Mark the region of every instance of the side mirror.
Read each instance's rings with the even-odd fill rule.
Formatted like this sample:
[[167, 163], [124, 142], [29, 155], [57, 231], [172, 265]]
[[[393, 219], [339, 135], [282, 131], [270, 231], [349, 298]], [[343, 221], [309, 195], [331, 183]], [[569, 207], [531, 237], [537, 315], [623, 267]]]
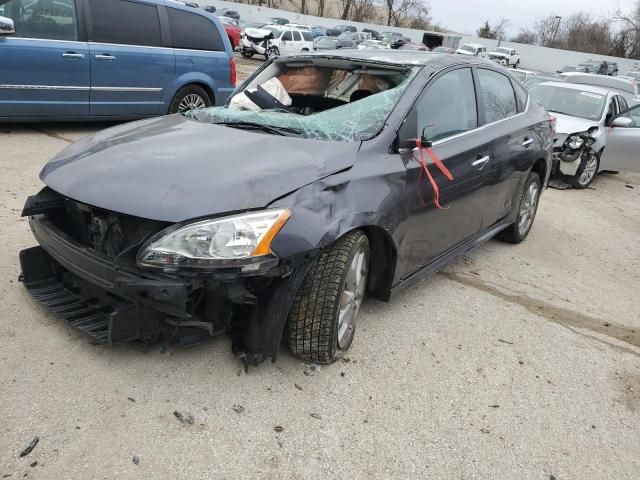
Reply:
[[0, 16], [0, 36], [3, 35], [10, 35], [15, 34], [15, 25], [13, 20], [12, 19]]
[[632, 126], [634, 121], [630, 118], [626, 117], [616, 117], [611, 124], [612, 127], [622, 127], [627, 128]]
[[[398, 153], [403, 154], [407, 154], [412, 153], [413, 149], [417, 147], [416, 142], [417, 138], [405, 138], [403, 134], [403, 128], [400, 131], [400, 136], [398, 140]], [[421, 146], [424, 148], [428, 148], [432, 147], [432, 142], [425, 138], [425, 131], [427, 127], [425, 127], [422, 131]]]

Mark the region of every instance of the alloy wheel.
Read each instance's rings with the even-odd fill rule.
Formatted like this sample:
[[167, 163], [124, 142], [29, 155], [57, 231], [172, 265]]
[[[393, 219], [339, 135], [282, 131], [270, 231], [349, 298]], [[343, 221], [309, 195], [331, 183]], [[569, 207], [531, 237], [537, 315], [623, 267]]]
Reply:
[[520, 219], [518, 223], [518, 230], [520, 235], [525, 236], [531, 227], [537, 210], [539, 195], [539, 186], [535, 183], [531, 183], [528, 188], [522, 201], [519, 214]]
[[184, 113], [191, 110], [201, 109], [206, 107], [205, 101], [200, 95], [194, 94], [188, 94], [181, 100], [178, 109], [178, 113]]
[[598, 162], [596, 156], [592, 154], [588, 158], [584, 169], [578, 181], [581, 186], [585, 186], [589, 184], [593, 179], [597, 171]]
[[338, 322], [338, 345], [340, 349], [345, 349], [349, 346], [355, 330], [355, 325], [358, 313], [364, 297], [366, 285], [368, 268], [368, 249], [363, 245], [355, 254], [349, 267], [346, 277], [343, 291], [340, 302], [340, 306]]

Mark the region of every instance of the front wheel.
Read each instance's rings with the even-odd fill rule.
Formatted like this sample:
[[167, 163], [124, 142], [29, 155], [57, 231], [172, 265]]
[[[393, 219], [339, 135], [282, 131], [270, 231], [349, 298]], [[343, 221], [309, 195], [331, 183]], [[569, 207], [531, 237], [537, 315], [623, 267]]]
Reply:
[[265, 59], [268, 60], [277, 58], [281, 55], [277, 47], [269, 47], [265, 53]]
[[293, 354], [307, 361], [326, 364], [334, 362], [344, 354], [351, 345], [355, 333], [356, 321], [365, 292], [368, 272], [370, 251], [367, 237], [363, 232], [356, 230], [345, 235], [339, 239], [329, 248], [323, 250], [314, 261], [294, 300], [288, 316], [289, 345]]
[[573, 188], [578, 189], [584, 189], [590, 186], [593, 181], [594, 180], [599, 168], [599, 161], [600, 161], [598, 153], [594, 152], [589, 152], [589, 154], [581, 160], [581, 163], [572, 181]]
[[187, 85], [179, 90], [174, 97], [170, 105], [168, 114], [172, 114], [179, 113], [184, 114], [190, 111], [210, 107], [212, 103], [212, 100], [204, 89], [196, 85]]
[[527, 236], [534, 222], [537, 211], [541, 189], [541, 179], [536, 173], [530, 172], [526, 181], [524, 191], [521, 197], [518, 209], [518, 214], [514, 223], [498, 234], [497, 238], [507, 242], [516, 244], [522, 242]]
[[241, 54], [244, 58], [248, 58], [248, 59], [253, 57], [254, 53], [253, 51], [243, 50], [245, 49], [241, 50]]

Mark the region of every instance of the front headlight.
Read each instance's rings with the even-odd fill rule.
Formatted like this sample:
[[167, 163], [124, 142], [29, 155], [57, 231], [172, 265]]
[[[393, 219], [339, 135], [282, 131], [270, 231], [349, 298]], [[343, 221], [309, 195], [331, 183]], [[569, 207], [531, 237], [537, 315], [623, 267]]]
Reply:
[[576, 150], [580, 148], [584, 145], [584, 139], [579, 135], [570, 135], [565, 142], [565, 146], [572, 150]]
[[275, 210], [275, 209], [201, 221], [178, 227], [172, 227], [161, 232], [139, 251], [137, 261], [140, 266], [169, 268], [173, 269], [181, 267], [194, 268], [205, 268], [224, 264], [228, 265], [230, 261], [248, 259], [271, 255], [271, 242], [287, 221], [291, 214], [289, 210]]

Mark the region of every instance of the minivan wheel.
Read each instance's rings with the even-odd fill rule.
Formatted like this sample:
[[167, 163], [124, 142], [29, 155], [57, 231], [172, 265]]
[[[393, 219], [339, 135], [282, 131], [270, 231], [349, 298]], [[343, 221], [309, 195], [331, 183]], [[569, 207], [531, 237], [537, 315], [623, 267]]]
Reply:
[[526, 181], [524, 191], [521, 197], [518, 207], [518, 214], [514, 223], [498, 234], [497, 238], [507, 242], [516, 244], [522, 242], [527, 236], [530, 231], [536, 216], [541, 190], [541, 181], [539, 176], [535, 172], [530, 172]]
[[594, 180], [599, 168], [599, 155], [595, 152], [590, 152], [588, 156], [582, 159], [581, 163], [572, 181], [573, 188], [578, 189], [586, 189]]
[[265, 59], [269, 60], [272, 59], [278, 58], [280, 55], [279, 51], [277, 47], [269, 47], [265, 54]]
[[334, 362], [344, 354], [351, 345], [354, 337], [357, 318], [366, 288], [370, 252], [368, 240], [364, 233], [356, 230], [345, 235], [339, 239], [329, 248], [323, 250], [313, 262], [292, 304], [288, 318], [289, 345], [293, 354], [307, 361], [326, 364]]
[[187, 85], [178, 91], [171, 102], [169, 110], [169, 114], [179, 113], [183, 114], [188, 111], [210, 107], [212, 103], [211, 99], [204, 89], [196, 85]]

